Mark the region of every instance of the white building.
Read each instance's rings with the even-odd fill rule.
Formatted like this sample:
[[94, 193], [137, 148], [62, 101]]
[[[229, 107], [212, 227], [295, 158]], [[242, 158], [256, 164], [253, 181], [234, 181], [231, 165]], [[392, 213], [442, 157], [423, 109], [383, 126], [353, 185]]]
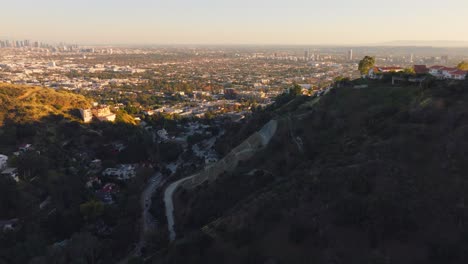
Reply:
[[119, 180], [128, 180], [136, 176], [135, 167], [132, 165], [127, 164], [123, 164], [116, 168], [108, 168], [103, 171], [103, 176], [113, 177]]
[[160, 129], [162, 130], [158, 130], [157, 133], [158, 137], [162, 139], [164, 141], [169, 139], [167, 131], [164, 129]]
[[429, 68], [429, 74], [439, 79], [446, 79], [461, 80], [465, 80], [468, 73], [467, 71], [463, 71], [458, 69], [459, 68], [453, 68], [442, 66], [437, 66], [437, 65]]
[[0, 171], [6, 168], [8, 160], [8, 157], [5, 155], [0, 154]]
[[85, 123], [91, 122], [93, 117], [93, 115], [91, 109], [80, 109], [80, 111], [82, 118]]
[[19, 180], [18, 173], [16, 168], [6, 168], [1, 172], [1, 176], [10, 177], [17, 182], [19, 182]]

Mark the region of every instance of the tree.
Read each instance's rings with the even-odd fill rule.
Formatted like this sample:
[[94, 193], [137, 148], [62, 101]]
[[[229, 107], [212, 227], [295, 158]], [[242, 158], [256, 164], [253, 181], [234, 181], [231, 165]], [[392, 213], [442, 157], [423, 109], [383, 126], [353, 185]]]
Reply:
[[359, 63], [358, 69], [362, 75], [367, 75], [369, 71], [373, 66], [374, 68], [375, 62], [375, 57], [365, 56]]
[[461, 70], [468, 71], [468, 62], [464, 61], [460, 62], [457, 66], [457, 68]]
[[104, 206], [101, 202], [93, 200], [90, 201], [80, 205], [80, 211], [87, 221], [88, 220], [93, 220], [100, 216], [101, 216], [104, 211]]
[[416, 73], [413, 67], [407, 67], [409, 68], [405, 68], [403, 72], [406, 74], [412, 75], [416, 74]]
[[17, 211], [19, 209], [21, 200], [20, 192], [18, 190], [17, 185], [14, 180], [8, 177], [0, 177], [0, 218], [5, 219], [16, 217]]
[[289, 94], [292, 96], [297, 96], [302, 94], [302, 87], [300, 85], [296, 84], [294, 84], [289, 90]]
[[72, 236], [68, 245], [68, 254], [71, 259], [75, 260], [79, 263], [80, 261], [86, 263], [94, 264], [97, 258], [99, 251], [99, 243], [98, 239], [89, 233], [85, 232], [86, 233], [76, 233]]
[[28, 151], [18, 157], [17, 164], [19, 173], [27, 179], [32, 178], [36, 176], [41, 176], [46, 173], [49, 166], [48, 158], [42, 156], [36, 152], [32, 151]]

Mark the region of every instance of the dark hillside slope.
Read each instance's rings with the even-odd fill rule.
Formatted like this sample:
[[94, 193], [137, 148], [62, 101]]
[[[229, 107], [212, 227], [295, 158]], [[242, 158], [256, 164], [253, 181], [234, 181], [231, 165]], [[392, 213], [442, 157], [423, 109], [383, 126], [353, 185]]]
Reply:
[[279, 113], [280, 128], [269, 146], [251, 160], [242, 164], [234, 173], [222, 177], [212, 184], [206, 184], [194, 190], [182, 190], [177, 193], [178, 206], [177, 227], [185, 236], [172, 245], [167, 252], [155, 259], [155, 263], [271, 263], [468, 263], [468, 204], [468, 83], [432, 82], [423, 87], [391, 87], [378, 83], [366, 89], [336, 88], [313, 105], [310, 100], [297, 107]]

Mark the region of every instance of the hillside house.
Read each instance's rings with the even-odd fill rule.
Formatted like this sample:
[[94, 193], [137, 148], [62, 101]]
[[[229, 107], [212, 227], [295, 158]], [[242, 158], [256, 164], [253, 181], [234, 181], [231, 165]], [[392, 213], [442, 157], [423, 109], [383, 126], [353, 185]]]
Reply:
[[9, 220], [5, 220], [1, 221], [0, 219], [0, 230], [4, 232], [12, 231], [16, 230], [19, 226], [19, 219], [13, 219]]
[[88, 123], [92, 121], [93, 115], [91, 109], [80, 109], [80, 113], [82, 118], [85, 123]]
[[397, 66], [392, 66], [390, 67], [373, 67], [369, 70], [368, 77], [371, 79], [380, 79], [382, 78], [382, 74], [396, 72], [403, 72], [404, 70], [404, 68]]
[[426, 65], [414, 65], [413, 68], [416, 74], [426, 74], [430, 71], [429, 70]]
[[19, 151], [21, 152], [25, 152], [32, 149], [32, 145], [30, 144], [23, 144], [19, 146]]
[[457, 70], [459, 69], [452, 71], [451, 71], [444, 74], [444, 77], [445, 75], [447, 79], [460, 80], [465, 80], [467, 75], [467, 71]]
[[105, 121], [114, 122], [116, 118], [116, 114], [112, 113], [110, 110], [109, 106], [103, 105], [95, 107], [94, 107], [90, 109], [80, 109], [81, 116], [84, 122], [87, 123], [92, 121], [94, 115], [99, 121]]
[[438, 79], [446, 79], [461, 80], [465, 80], [468, 73], [467, 71], [463, 71], [456, 68], [448, 67], [436, 65], [429, 68], [429, 74], [437, 78]]
[[136, 176], [135, 167], [132, 165], [127, 164], [123, 164], [115, 168], [108, 168], [106, 169], [102, 172], [103, 176], [113, 177], [114, 178], [118, 180], [128, 180]]
[[16, 181], [17, 182], [19, 182], [18, 172], [16, 168], [6, 168], [1, 172], [1, 176], [5, 177], [9, 177]]
[[7, 167], [8, 157], [8, 156], [0, 154], [0, 170], [2, 170], [6, 168]]
[[114, 122], [116, 118], [116, 115], [110, 111], [110, 110], [109, 106], [100, 106], [95, 108], [94, 108], [91, 110], [94, 116], [100, 120], [101, 121], [107, 121]]

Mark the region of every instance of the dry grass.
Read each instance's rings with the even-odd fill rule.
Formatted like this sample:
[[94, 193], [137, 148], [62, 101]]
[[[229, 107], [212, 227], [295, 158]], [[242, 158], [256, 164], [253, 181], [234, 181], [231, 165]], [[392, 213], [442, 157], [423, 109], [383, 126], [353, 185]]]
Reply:
[[74, 109], [90, 106], [90, 101], [83, 96], [64, 91], [59, 91], [47, 88], [7, 84], [0, 84], [0, 125], [3, 125], [5, 120], [11, 120], [20, 123], [36, 121], [49, 115], [62, 115], [66, 117], [72, 118], [69, 112]]

